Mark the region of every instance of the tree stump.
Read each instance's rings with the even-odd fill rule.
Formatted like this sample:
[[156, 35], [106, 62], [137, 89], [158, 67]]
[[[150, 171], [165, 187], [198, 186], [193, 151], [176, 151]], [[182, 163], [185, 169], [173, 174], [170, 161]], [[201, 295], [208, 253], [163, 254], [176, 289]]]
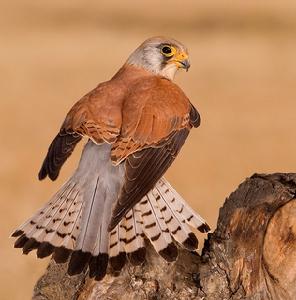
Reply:
[[135, 267], [128, 264], [119, 275], [109, 274], [100, 282], [96, 282], [88, 278], [87, 273], [71, 277], [66, 274], [67, 265], [57, 265], [52, 261], [44, 275], [40, 278], [35, 287], [33, 299], [89, 299], [113, 300], [120, 299], [213, 299], [253, 299], [292, 300], [296, 298], [296, 174], [279, 174], [265, 175], [256, 174], [244, 181], [226, 200], [220, 212], [215, 232], [208, 235], [201, 256], [181, 249], [176, 263], [168, 263], [155, 253], [148, 243], [147, 260], [142, 266]]

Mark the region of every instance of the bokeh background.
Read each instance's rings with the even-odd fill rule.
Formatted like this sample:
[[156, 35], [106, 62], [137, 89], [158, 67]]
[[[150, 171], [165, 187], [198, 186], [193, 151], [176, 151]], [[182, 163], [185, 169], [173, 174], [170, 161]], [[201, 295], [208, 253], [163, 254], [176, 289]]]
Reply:
[[226, 1], [222, 0], [204, 1], [161, 1], [99, 1], [57, 0], [45, 1], [14, 1], [1, 1], [0, 20], [0, 75], [1, 107], [0, 130], [1, 146], [0, 183], [1, 187], [0, 228], [1, 239], [0, 252], [0, 299], [30, 299], [34, 283], [44, 271], [48, 260], [36, 260], [35, 255], [22, 256], [19, 250], [12, 247], [13, 241], [7, 238], [14, 228], [28, 217], [48, 199], [68, 177], [77, 163], [81, 147], [76, 150], [56, 182], [38, 182], [37, 173], [48, 146], [58, 130], [66, 113], [74, 102], [100, 82], [110, 78], [123, 63], [131, 51], [146, 38], [155, 35], [169, 35], [185, 43], [190, 51], [192, 66], [188, 73], [181, 72], [176, 80], [199, 110], [202, 117], [202, 125], [198, 130], [194, 130], [177, 160], [166, 175], [174, 186], [203, 217], [215, 228], [218, 212], [226, 197], [247, 177], [256, 172], [294, 172], [296, 164], [296, 142], [295, 138], [296, 104], [296, 6], [295, 0], [243, 1]]

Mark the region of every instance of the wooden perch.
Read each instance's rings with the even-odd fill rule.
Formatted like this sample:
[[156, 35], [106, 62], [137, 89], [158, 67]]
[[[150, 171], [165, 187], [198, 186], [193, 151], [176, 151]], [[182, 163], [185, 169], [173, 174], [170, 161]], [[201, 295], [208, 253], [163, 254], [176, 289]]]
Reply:
[[214, 299], [258, 299], [289, 300], [296, 299], [296, 174], [281, 174], [265, 175], [255, 174], [240, 185], [237, 190], [228, 197], [221, 209], [215, 232], [208, 236], [201, 256], [181, 249], [176, 263], [167, 264], [148, 244], [147, 262], [143, 266], [135, 267], [128, 264], [118, 276], [108, 275], [100, 282], [91, 281], [86, 274], [70, 277], [66, 275], [66, 265], [56, 265], [52, 260], [45, 274], [40, 278], [35, 287], [33, 299], [98, 299], [102, 300], [113, 299]]

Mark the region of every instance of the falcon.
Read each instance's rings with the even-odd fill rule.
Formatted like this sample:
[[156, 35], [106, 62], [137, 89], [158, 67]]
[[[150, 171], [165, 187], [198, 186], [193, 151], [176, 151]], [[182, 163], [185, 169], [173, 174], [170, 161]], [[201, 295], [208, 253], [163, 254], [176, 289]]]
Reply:
[[185, 46], [174, 39], [162, 37], [153, 37], [143, 42], [129, 57], [125, 63], [110, 80], [102, 83], [79, 100], [68, 113], [59, 132], [51, 143], [39, 173], [40, 181], [48, 177], [53, 181], [57, 178], [63, 165], [83, 137], [89, 139], [84, 147], [78, 167], [70, 178], [51, 199], [48, 203], [12, 233], [12, 237], [17, 237], [14, 247], [22, 248], [24, 255], [37, 248], [37, 257], [42, 258], [51, 255], [58, 264], [69, 261], [68, 272], [71, 276], [88, 270], [90, 276], [100, 281], [105, 275], [109, 265], [111, 272], [119, 272], [127, 261], [135, 266], [145, 262], [145, 247], [147, 238], [159, 254], [169, 262], [176, 260], [178, 253], [176, 244], [191, 251], [197, 249], [198, 241], [192, 227], [206, 233], [210, 228], [203, 219], [189, 207], [163, 176], [178, 154], [192, 127], [200, 126], [200, 117], [198, 112], [183, 92], [173, 81], [176, 71], [180, 69], [188, 70], [190, 66], [188, 52]]

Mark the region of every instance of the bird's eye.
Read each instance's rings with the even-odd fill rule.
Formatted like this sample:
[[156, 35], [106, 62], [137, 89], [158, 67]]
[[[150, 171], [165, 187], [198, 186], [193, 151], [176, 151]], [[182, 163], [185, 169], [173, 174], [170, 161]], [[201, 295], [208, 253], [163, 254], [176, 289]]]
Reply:
[[174, 53], [173, 48], [167, 45], [166, 45], [161, 48], [161, 52], [164, 56], [169, 57], [173, 56]]

